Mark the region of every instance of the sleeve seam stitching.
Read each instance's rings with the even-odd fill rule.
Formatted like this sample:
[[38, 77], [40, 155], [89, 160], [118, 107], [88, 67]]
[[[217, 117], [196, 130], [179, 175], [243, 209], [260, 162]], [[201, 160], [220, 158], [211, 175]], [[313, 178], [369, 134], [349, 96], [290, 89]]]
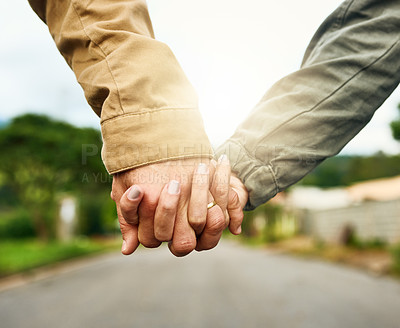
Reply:
[[118, 119], [127, 118], [125, 117], [133, 116], [137, 116], [150, 114], [165, 111], [171, 111], [192, 110], [197, 110], [197, 108], [184, 107], [180, 108], [160, 107], [162, 108], [150, 109], [146, 108], [142, 108], [142, 110], [147, 110], [142, 112], [126, 113], [103, 120], [101, 123], [103, 126]]
[[135, 165], [129, 165], [125, 167], [119, 168], [114, 170], [110, 170], [109, 174], [116, 174], [123, 171], [130, 169], [135, 169], [143, 166], [165, 162], [171, 160], [187, 159], [191, 158], [200, 157], [204, 158], [205, 157], [209, 158], [213, 158], [212, 154], [199, 153], [196, 153], [192, 154], [188, 154], [177, 156], [173, 156], [160, 159], [152, 161], [148, 161]]

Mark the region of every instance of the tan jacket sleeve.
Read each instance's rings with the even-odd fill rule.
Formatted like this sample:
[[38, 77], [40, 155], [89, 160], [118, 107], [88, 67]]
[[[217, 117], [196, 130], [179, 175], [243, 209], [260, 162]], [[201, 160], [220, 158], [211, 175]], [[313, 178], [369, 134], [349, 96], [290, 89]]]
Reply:
[[103, 138], [102, 158], [110, 174], [144, 165], [172, 159], [196, 157], [211, 157], [212, 151], [198, 109], [197, 97], [195, 92], [170, 49], [164, 44], [155, 40], [145, 0], [29, 0], [32, 7], [42, 20], [46, 23], [59, 50], [75, 74], [84, 91], [87, 101], [100, 118]]

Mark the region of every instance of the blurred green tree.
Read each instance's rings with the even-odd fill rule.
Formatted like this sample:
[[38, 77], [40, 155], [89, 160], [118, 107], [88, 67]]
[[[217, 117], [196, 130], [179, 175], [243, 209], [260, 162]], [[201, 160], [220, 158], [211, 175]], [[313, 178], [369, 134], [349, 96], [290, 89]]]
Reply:
[[[400, 174], [400, 155], [394, 156], [389, 156], [381, 152], [379, 152], [374, 155], [366, 157], [358, 156], [337, 156], [327, 159], [302, 180], [299, 184], [316, 186], [324, 188], [327, 187], [346, 186], [361, 181], [395, 176]], [[398, 119], [391, 122], [390, 125], [394, 139], [400, 142], [400, 104], [398, 105], [399, 115]]]
[[354, 183], [372, 179], [386, 178], [400, 175], [400, 155], [389, 156], [381, 152], [379, 152], [374, 155], [365, 157], [361, 156], [338, 156], [327, 159], [304, 178], [300, 182], [301, 185], [308, 185], [317, 186], [322, 188], [342, 186], [348, 186]]
[[[72, 192], [80, 199], [85, 199], [86, 195], [97, 195], [110, 192], [110, 179], [88, 179], [87, 176], [108, 177], [97, 150], [101, 149], [101, 136], [98, 130], [87, 128], [78, 128], [64, 122], [55, 121], [46, 116], [33, 114], [27, 114], [15, 118], [7, 125], [0, 129], [0, 147], [2, 151], [2, 157], [0, 163], [0, 168], [3, 184], [15, 193], [20, 203], [30, 214], [38, 237], [44, 240], [54, 237], [54, 228], [57, 206], [56, 195], [61, 192]], [[88, 144], [93, 151], [87, 157], [84, 149]]]

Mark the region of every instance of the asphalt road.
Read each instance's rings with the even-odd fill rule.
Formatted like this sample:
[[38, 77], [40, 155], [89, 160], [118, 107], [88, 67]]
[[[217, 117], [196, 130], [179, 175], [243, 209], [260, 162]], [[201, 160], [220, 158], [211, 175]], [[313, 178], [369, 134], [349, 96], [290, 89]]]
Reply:
[[140, 250], [130, 257], [114, 254], [99, 258], [71, 271], [62, 273], [22, 286], [0, 292], [0, 328], [52, 328], [77, 327], [81, 328], [124, 327], [169, 327], [180, 328], [213, 327], [324, 328], [400, 328], [400, 282], [385, 278], [377, 278], [356, 270], [330, 264], [295, 258], [242, 247], [235, 244], [223, 243], [211, 252], [195, 253], [183, 259], [173, 258], [166, 248], [154, 250]]

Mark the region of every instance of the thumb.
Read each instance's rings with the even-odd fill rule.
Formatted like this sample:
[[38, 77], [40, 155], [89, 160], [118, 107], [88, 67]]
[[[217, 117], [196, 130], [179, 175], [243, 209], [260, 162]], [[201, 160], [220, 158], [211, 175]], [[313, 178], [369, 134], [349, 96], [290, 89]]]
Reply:
[[134, 185], [125, 192], [122, 196], [118, 203], [116, 201], [117, 208], [118, 218], [123, 241], [121, 252], [125, 255], [130, 255], [136, 250], [139, 245], [138, 234], [138, 215], [137, 213], [138, 207], [143, 197], [143, 193], [138, 186]]
[[230, 219], [229, 229], [231, 233], [237, 235], [241, 233], [241, 226], [243, 219], [244, 216], [242, 206], [237, 192], [232, 188], [230, 188], [229, 191], [228, 204], [227, 208]]
[[143, 197], [143, 193], [140, 187], [136, 185], [133, 185], [123, 194], [119, 202], [122, 217], [125, 219], [126, 223], [133, 225], [138, 225], [138, 208], [141, 201]]
[[120, 228], [123, 240], [121, 251], [123, 255], [130, 255], [136, 250], [139, 245], [138, 234], [138, 227], [137, 225], [133, 226], [129, 224], [121, 222], [121, 218], [120, 221]]

